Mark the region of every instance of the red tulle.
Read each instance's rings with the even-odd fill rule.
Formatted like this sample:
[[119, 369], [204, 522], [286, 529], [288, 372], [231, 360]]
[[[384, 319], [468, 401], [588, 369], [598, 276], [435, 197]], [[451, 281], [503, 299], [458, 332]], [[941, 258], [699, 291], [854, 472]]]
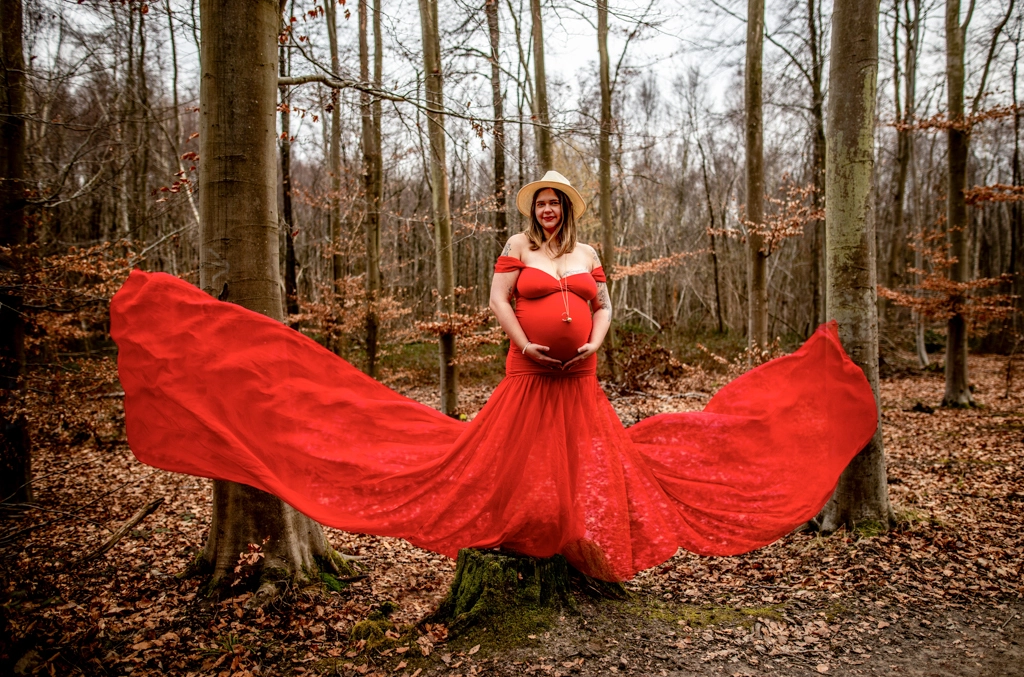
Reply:
[[[401, 537], [417, 545], [452, 557], [463, 547], [502, 547], [541, 557], [563, 553], [576, 568], [603, 580], [623, 580], [672, 556], [679, 546], [707, 555], [735, 554], [766, 545], [815, 515], [831, 493], [843, 468], [871, 437], [877, 425], [876, 402], [863, 374], [842, 351], [834, 324], [823, 325], [796, 353], [767, 363], [722, 388], [702, 413], [662, 414], [625, 430], [598, 386], [593, 357], [566, 371], [542, 368], [513, 347], [507, 359], [507, 375], [472, 422], [462, 423], [389, 390], [303, 335], [261, 315], [215, 299], [177, 277], [134, 271], [111, 303], [111, 332], [118, 344], [129, 444], [140, 461], [168, 470], [244, 483], [273, 493], [319, 522], [349, 531]], [[559, 281], [542, 271], [520, 273], [518, 311], [557, 334], [592, 321], [584, 305], [601, 272], [569, 277], [573, 323], [562, 323]], [[529, 296], [553, 285], [556, 291], [535, 297], [534, 311], [521, 311]]]

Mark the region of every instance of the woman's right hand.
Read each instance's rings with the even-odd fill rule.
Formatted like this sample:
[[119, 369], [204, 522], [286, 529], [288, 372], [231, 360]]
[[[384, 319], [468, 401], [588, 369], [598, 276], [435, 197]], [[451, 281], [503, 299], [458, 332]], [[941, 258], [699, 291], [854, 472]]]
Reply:
[[523, 354], [540, 364], [554, 368], [559, 368], [563, 365], [561, 362], [545, 355], [550, 349], [549, 347], [540, 345], [530, 341], [523, 350]]

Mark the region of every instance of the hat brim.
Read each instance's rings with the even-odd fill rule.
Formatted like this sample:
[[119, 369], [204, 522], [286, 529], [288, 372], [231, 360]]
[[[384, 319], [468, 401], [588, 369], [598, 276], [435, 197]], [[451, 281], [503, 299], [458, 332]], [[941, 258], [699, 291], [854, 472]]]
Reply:
[[559, 190], [566, 194], [572, 203], [574, 216], [578, 218], [586, 211], [587, 205], [581, 194], [572, 186], [564, 182], [539, 180], [524, 185], [517, 194], [516, 205], [520, 213], [527, 217], [532, 217], [532, 205], [536, 192], [545, 188], [551, 188]]

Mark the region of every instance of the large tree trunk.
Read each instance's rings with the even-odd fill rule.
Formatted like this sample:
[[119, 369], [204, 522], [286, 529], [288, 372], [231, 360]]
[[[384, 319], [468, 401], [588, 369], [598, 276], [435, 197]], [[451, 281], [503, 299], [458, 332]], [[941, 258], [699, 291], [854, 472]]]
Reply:
[[[453, 257], [451, 223], [443, 109], [443, 85], [436, 0], [419, 0], [423, 46], [430, 153], [429, 157], [438, 281], [439, 309], [444, 319], [453, 319], [455, 310]], [[441, 410], [447, 415], [455, 415], [457, 410], [457, 369], [454, 363], [456, 343], [454, 333], [444, 333], [439, 336]]]
[[[969, 133], [966, 129], [950, 126], [947, 132], [948, 143], [947, 228], [950, 257], [954, 259], [949, 271], [949, 280], [961, 283], [969, 280], [967, 208], [964, 193], [966, 188]], [[964, 116], [964, 53], [967, 24], [960, 25], [960, 0], [947, 0], [945, 25], [946, 39], [947, 112], [950, 122], [962, 121]], [[949, 318], [947, 325], [944, 406], [960, 407], [973, 405], [973, 398], [969, 387], [967, 357], [967, 330], [964, 317], [958, 313]], [[951, 300], [957, 304], [964, 302], [962, 297], [955, 297]]]
[[[611, 156], [612, 108], [612, 93], [610, 75], [610, 62], [607, 43], [608, 27], [608, 11], [607, 0], [597, 0], [598, 23], [598, 37], [601, 105], [599, 139], [599, 208], [601, 223], [602, 245], [602, 263], [608, 278], [608, 296], [612, 299], [615, 284], [611, 277], [616, 263], [614, 229], [612, 219]], [[611, 371], [613, 380], [617, 382], [622, 379], [615, 357], [615, 338], [614, 325], [610, 325], [604, 344], [606, 357]]]
[[[812, 166], [812, 180], [814, 188], [812, 203], [815, 210], [819, 210], [824, 196], [826, 145], [824, 117], [824, 96], [821, 75], [822, 71], [821, 36], [818, 29], [821, 12], [820, 2], [808, 0], [808, 9], [809, 45], [811, 52], [811, 61], [810, 82], [812, 99], [811, 106], [813, 125]], [[823, 283], [822, 269], [823, 257], [824, 223], [820, 220], [811, 221], [812, 253], [811, 278], [812, 294], [812, 324], [817, 325], [824, 321], [825, 316], [822, 289]]]
[[[200, 1], [202, 73], [200, 95], [200, 138], [202, 163], [199, 172], [201, 222], [200, 285], [207, 292], [278, 320], [283, 320], [279, 280], [279, 247], [275, 155], [276, 50], [279, 19], [277, 0], [254, 0], [244, 3], [225, 3], [218, 0]], [[230, 579], [240, 553], [248, 551], [249, 544], [261, 544], [266, 556], [257, 563], [261, 584], [256, 600], [271, 598], [289, 582], [315, 576], [321, 565], [332, 564], [334, 554], [318, 524], [273, 496], [244, 485], [215, 480], [213, 484], [213, 519], [203, 555], [216, 585]]]
[[[363, 155], [363, 180], [365, 199], [364, 207], [365, 215], [366, 270], [365, 286], [367, 307], [366, 320], [366, 373], [372, 377], [377, 375], [378, 318], [375, 309], [381, 286], [380, 269], [380, 204], [381, 160], [379, 128], [375, 123], [371, 96], [363, 90], [360, 94], [361, 114], [361, 135]], [[359, 0], [359, 46], [360, 80], [367, 83], [370, 79], [368, 36], [368, 21], [367, 0]], [[379, 30], [375, 36], [375, 54], [381, 51]], [[374, 24], [379, 24], [378, 11], [374, 9]]]
[[493, 171], [495, 204], [494, 211], [495, 215], [494, 222], [496, 245], [496, 253], [500, 252], [505, 242], [511, 235], [507, 222], [505, 172], [505, 134], [503, 104], [503, 93], [501, 87], [499, 14], [498, 7], [498, 0], [486, 0], [485, 9], [488, 25], [490, 47], [492, 102], [494, 118], [493, 137]]
[[[745, 79], [746, 197], [746, 212], [748, 222], [760, 226], [763, 222], [763, 201], [765, 189], [763, 163], [762, 74], [762, 54], [764, 27], [764, 0], [748, 0]], [[750, 346], [764, 348], [768, 343], [767, 273], [767, 254], [763, 252], [764, 238], [751, 231], [748, 235], [748, 338]]]
[[531, 0], [532, 35], [534, 55], [535, 79], [534, 113], [536, 118], [534, 127], [537, 150], [537, 159], [541, 173], [554, 169], [549, 113], [547, 97], [541, 5], [541, 0]]
[[[874, 158], [874, 121], [878, 60], [878, 0], [837, 0], [834, 6], [830, 70], [830, 93], [828, 109], [828, 155], [826, 163], [827, 292], [826, 306], [829, 317], [837, 320], [842, 344], [854, 362], [864, 371], [878, 401], [878, 336], [876, 292], [875, 241], [872, 189]], [[869, 521], [887, 529], [893, 518], [888, 496], [881, 427], [866, 447], [853, 459], [842, 475], [834, 495], [818, 517], [821, 530], [827, 532]]]
[[[341, 181], [341, 168], [340, 93], [337, 88], [331, 88], [331, 119], [328, 161], [328, 170], [330, 175], [329, 216], [332, 253], [332, 279], [334, 283], [333, 292], [338, 293], [337, 284], [344, 276], [344, 263], [341, 252], [341, 210], [340, 203]], [[331, 75], [336, 78], [340, 76], [340, 66], [337, 33], [336, 8], [334, 0], [328, 0], [324, 3], [325, 17], [328, 33], [331, 63]]]
[[[25, 98], [22, 11], [22, 0], [0, 0], [0, 246], [13, 247], [26, 244], [24, 167], [25, 161]], [[19, 286], [0, 288], [0, 424], [2, 431], [0, 442], [0, 501], [26, 502], [31, 500], [31, 449], [26, 419], [22, 413], [25, 327], [22, 309], [23, 301]], [[18, 278], [19, 266], [16, 257], [0, 257], [0, 271]]]

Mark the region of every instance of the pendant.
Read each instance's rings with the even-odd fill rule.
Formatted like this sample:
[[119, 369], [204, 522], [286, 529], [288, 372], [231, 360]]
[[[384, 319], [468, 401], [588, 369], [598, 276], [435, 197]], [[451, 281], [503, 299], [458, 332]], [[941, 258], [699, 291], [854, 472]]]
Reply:
[[562, 317], [562, 321], [567, 323], [571, 323], [572, 322], [572, 318], [568, 315], [568, 312], [563, 312]]

